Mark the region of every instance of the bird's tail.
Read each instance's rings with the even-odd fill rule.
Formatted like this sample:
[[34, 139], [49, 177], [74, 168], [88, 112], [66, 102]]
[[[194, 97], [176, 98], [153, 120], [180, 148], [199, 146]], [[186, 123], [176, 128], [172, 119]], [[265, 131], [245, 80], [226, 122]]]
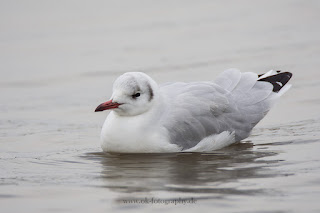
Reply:
[[[277, 100], [282, 95], [289, 90], [291, 86], [288, 82], [292, 76], [291, 72], [270, 71], [264, 74], [260, 75], [255, 74], [250, 72], [242, 73], [238, 70], [234, 69], [230, 69], [223, 72], [217, 79], [215, 83], [219, 85], [226, 90], [227, 90], [232, 97], [233, 103], [237, 108], [242, 115], [246, 125], [252, 129], [267, 113]], [[243, 134], [239, 133], [238, 135], [238, 139], [246, 138], [249, 132], [244, 130]]]

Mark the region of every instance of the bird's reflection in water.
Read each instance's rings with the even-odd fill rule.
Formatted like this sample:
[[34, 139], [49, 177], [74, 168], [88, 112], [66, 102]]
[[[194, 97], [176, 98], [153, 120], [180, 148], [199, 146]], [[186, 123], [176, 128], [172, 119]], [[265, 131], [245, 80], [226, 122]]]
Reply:
[[102, 166], [101, 177], [105, 184], [104, 186], [114, 191], [124, 193], [143, 192], [164, 191], [190, 193], [207, 193], [230, 194], [242, 194], [259, 193], [259, 191], [238, 189], [235, 187], [224, 187], [229, 183], [236, 182], [241, 179], [272, 177], [278, 175], [274, 172], [271, 172], [268, 168], [271, 164], [275, 164], [279, 161], [262, 159], [264, 157], [277, 155], [277, 153], [270, 151], [253, 150], [253, 143], [248, 142], [246, 143], [239, 143], [211, 153], [182, 153], [160, 154], [115, 154], [89, 153], [86, 157], [100, 161]]

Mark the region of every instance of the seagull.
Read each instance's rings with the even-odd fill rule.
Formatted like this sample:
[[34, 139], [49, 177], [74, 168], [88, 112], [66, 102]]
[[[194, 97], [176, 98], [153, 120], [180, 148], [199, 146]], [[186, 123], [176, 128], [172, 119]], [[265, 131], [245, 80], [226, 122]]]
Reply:
[[113, 84], [113, 92], [110, 100], [101, 104], [96, 108], [95, 112], [107, 110], [111, 110], [103, 125], [101, 133], [101, 147], [104, 152], [127, 153], [158, 153], [181, 152], [210, 152], [240, 141], [248, 137], [253, 128], [267, 113], [276, 101], [286, 92], [290, 89], [291, 85], [287, 83], [293, 75], [289, 72], [270, 71], [260, 75], [250, 72], [241, 73], [238, 69], [228, 69], [219, 75], [215, 81], [189, 82], [191, 83], [176, 82], [159, 85], [147, 74], [140, 72], [128, 72], [118, 77]]

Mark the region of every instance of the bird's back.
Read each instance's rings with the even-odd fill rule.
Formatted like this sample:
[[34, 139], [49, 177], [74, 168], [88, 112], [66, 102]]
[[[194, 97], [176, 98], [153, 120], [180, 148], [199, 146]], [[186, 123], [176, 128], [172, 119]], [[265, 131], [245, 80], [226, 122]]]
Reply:
[[260, 76], [254, 73], [242, 73], [234, 69], [223, 72], [214, 82], [170, 83], [161, 86], [160, 90], [164, 97], [167, 106], [160, 120], [161, 124], [167, 129], [171, 143], [179, 145], [184, 150], [195, 146], [203, 139], [209, 136], [218, 134], [226, 131], [235, 133], [235, 141], [239, 141], [249, 136], [252, 129], [266, 114], [270, 109], [274, 102], [290, 87], [286, 84], [291, 77], [282, 73], [270, 72]]

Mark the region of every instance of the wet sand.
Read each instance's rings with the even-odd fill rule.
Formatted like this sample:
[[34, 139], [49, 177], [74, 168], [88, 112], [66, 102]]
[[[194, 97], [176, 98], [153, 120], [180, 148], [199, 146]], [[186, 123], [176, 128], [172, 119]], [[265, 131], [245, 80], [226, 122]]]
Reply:
[[[318, 212], [320, 208], [318, 200], [320, 193], [320, 168], [318, 151], [320, 147], [320, 123], [319, 109], [320, 101], [319, 60], [320, 50], [319, 3], [315, 1], [245, 1], [228, 3], [221, 1], [163, 1], [159, 2], [139, 1], [100, 1], [80, 2], [8, 1], [0, 3], [0, 53], [1, 91], [0, 116], [0, 205], [3, 212], [63, 212], [150, 211], [154, 209], [169, 212], [190, 212], [194, 211], [213, 212]], [[93, 113], [95, 107], [110, 97], [113, 79], [125, 71], [144, 71], [160, 83], [171, 81], [194, 81], [214, 79], [220, 72], [231, 67], [261, 73], [274, 68], [293, 72], [292, 88], [253, 131], [252, 136], [240, 143], [212, 153], [200, 154], [153, 154], [135, 155], [103, 154], [100, 149], [99, 138], [101, 127], [107, 113]], [[168, 202], [193, 198], [197, 202], [192, 204], [173, 204]], [[160, 199], [161, 203], [141, 204], [146, 199]], [[124, 203], [130, 200], [141, 203]]]

